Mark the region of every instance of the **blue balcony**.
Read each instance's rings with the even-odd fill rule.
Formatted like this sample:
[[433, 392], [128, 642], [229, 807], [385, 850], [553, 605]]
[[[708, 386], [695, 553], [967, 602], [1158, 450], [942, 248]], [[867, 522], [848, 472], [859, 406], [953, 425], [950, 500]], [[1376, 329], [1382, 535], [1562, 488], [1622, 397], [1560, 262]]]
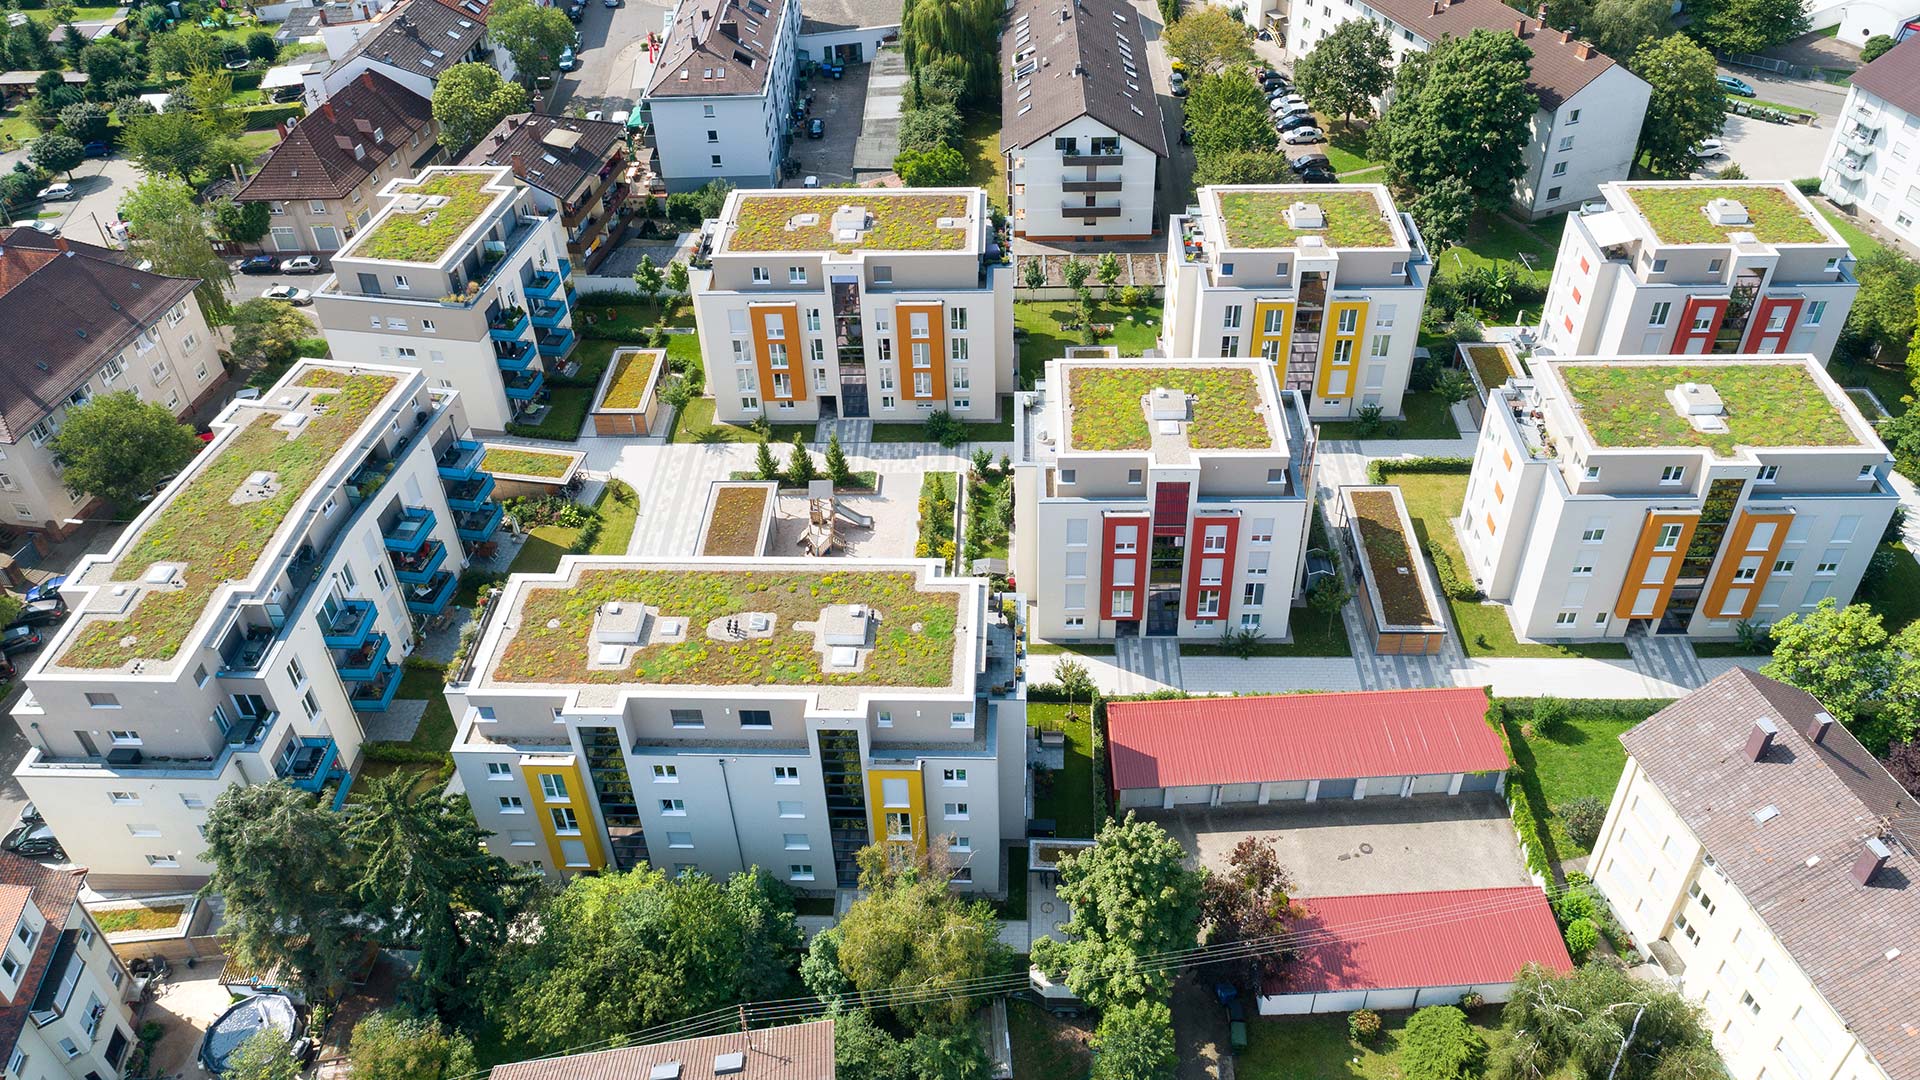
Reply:
[[454, 511], [474, 511], [480, 509], [494, 490], [496, 478], [490, 473], [482, 472], [467, 480], [445, 485], [448, 504]]
[[431, 616], [439, 614], [447, 608], [456, 589], [456, 578], [452, 573], [443, 571], [424, 584], [410, 586], [404, 590], [408, 611]]
[[559, 275], [564, 278], [571, 276], [571, 261], [567, 258], [561, 257], [558, 262]]
[[339, 766], [337, 745], [331, 738], [302, 737], [277, 764], [276, 773], [279, 777], [291, 780], [299, 789], [319, 793], [329, 781], [344, 780], [348, 775], [347, 771]]
[[567, 355], [572, 349], [575, 343], [575, 335], [571, 328], [562, 328], [539, 335], [539, 351], [543, 357], [561, 358]]
[[529, 325], [528, 313], [523, 310], [517, 313], [505, 312], [489, 318], [488, 325], [489, 335], [494, 341], [509, 342], [523, 338]]
[[376, 632], [356, 648], [333, 651], [332, 655], [338, 673], [344, 681], [365, 681], [374, 678], [385, 663], [390, 647], [390, 640], [386, 634]]
[[399, 581], [405, 584], [424, 584], [439, 570], [446, 560], [446, 547], [440, 540], [430, 540], [419, 552], [409, 555], [394, 552], [389, 554]]
[[579, 306], [579, 295], [578, 291], [574, 286], [570, 278], [565, 291], [567, 305], [570, 310], [577, 310]]
[[375, 621], [375, 608], [370, 600], [347, 600], [337, 604], [331, 616], [323, 609], [319, 614], [325, 645], [330, 648], [349, 649], [357, 648], [368, 639]]
[[533, 343], [527, 340], [520, 340], [509, 346], [496, 345], [496, 362], [499, 369], [506, 372], [523, 372], [533, 363], [536, 353]]
[[503, 517], [503, 511], [499, 503], [489, 503], [479, 511], [455, 514], [455, 522], [458, 536], [461, 540], [474, 543], [480, 543], [489, 540], [497, 530]]
[[437, 460], [438, 475], [442, 481], [456, 482], [471, 478], [478, 470], [484, 454], [481, 444], [476, 441], [457, 440], [439, 452]]
[[550, 300], [559, 288], [562, 276], [552, 271], [538, 271], [524, 286], [525, 293], [531, 300]]
[[517, 401], [531, 401], [544, 386], [544, 374], [539, 371], [502, 374], [506, 395], [509, 399]]
[[551, 330], [559, 326], [560, 320], [567, 315], [568, 310], [564, 305], [556, 303], [534, 305], [531, 318], [534, 326], [543, 329]]
[[390, 551], [411, 555], [420, 552], [429, 539], [436, 521], [434, 513], [431, 509], [422, 507], [408, 507], [403, 509], [399, 518], [384, 531], [385, 546]]
[[401, 679], [401, 672], [397, 664], [389, 662], [376, 671], [371, 679], [352, 683], [350, 696], [353, 708], [359, 712], [384, 712], [389, 708], [396, 695]]

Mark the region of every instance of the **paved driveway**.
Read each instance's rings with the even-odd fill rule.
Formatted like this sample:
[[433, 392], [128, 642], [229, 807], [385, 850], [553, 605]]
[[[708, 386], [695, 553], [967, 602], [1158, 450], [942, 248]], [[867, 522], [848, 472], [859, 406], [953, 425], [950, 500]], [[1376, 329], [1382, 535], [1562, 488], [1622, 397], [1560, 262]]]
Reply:
[[808, 81], [815, 98], [808, 119], [819, 118], [824, 122], [824, 133], [821, 139], [808, 138], [804, 127], [789, 143], [789, 154], [800, 164], [797, 175], [785, 181], [783, 186], [800, 186], [808, 175], [818, 176], [821, 186], [850, 183], [854, 180], [854, 150], [862, 129], [871, 63], [861, 63], [845, 66], [843, 78], [836, 80], [817, 73]]
[[1272, 839], [1280, 859], [1297, 880], [1296, 896], [1321, 896], [1529, 885], [1504, 801], [1495, 795], [1484, 794], [1291, 804], [1239, 809], [1198, 809], [1150, 814], [1206, 868], [1223, 869], [1234, 846], [1246, 835]]
[[[73, 171], [72, 182], [80, 196], [75, 200], [43, 204], [39, 209], [48, 212], [58, 212], [60, 216], [51, 220], [73, 239], [89, 243], [116, 246], [103, 232], [106, 223], [118, 217], [118, 205], [125, 192], [140, 182], [143, 174], [130, 160], [116, 156], [103, 159], [90, 159]], [[55, 181], [65, 181], [65, 176], [56, 176]]]
[[[1730, 161], [1737, 163], [1748, 176], [1788, 179], [1820, 176], [1832, 130], [1832, 120], [1823, 117], [1811, 124], [1780, 124], [1729, 114], [1722, 135]], [[1728, 162], [1716, 161], [1709, 164], [1709, 171], [1718, 173]]]
[[607, 9], [601, 0], [587, 0], [586, 13], [578, 27], [581, 39], [580, 65], [574, 72], [557, 74], [550, 102], [542, 104], [543, 112], [560, 113], [573, 104], [584, 110], [600, 109], [608, 113], [638, 108], [638, 93], [632, 85], [636, 62], [643, 52], [646, 33], [661, 31], [671, 6], [642, 0], [624, 0], [619, 8]]

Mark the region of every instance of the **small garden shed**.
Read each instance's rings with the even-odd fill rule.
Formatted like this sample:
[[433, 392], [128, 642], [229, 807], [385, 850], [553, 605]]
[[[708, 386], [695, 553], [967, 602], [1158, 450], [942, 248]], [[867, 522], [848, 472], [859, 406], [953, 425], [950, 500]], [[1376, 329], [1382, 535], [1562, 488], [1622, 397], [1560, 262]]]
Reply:
[[618, 348], [609, 361], [589, 414], [596, 435], [633, 437], [665, 434], [669, 408], [658, 391], [666, 369], [666, 355], [664, 349], [636, 348]]
[[1339, 512], [1347, 529], [1361, 574], [1361, 611], [1373, 636], [1375, 652], [1392, 655], [1440, 653], [1447, 635], [1446, 607], [1426, 566], [1399, 488], [1387, 485], [1373, 486], [1345, 486], [1340, 489]]

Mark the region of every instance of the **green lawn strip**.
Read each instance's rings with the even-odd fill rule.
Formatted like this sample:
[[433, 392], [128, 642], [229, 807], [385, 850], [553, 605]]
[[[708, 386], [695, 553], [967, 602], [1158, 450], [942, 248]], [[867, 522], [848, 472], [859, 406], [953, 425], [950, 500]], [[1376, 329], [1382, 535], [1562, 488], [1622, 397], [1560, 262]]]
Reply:
[[943, 547], [958, 542], [954, 531], [953, 508], [957, 499], [957, 474], [944, 471], [923, 472], [919, 502], [918, 542], [915, 553], [920, 557], [947, 558]]
[[1743, 100], [1751, 108], [1771, 108], [1791, 115], [1808, 116], [1818, 116], [1817, 112], [1802, 107], [1758, 99], [1737, 99], [1730, 97], [1726, 100], [1730, 111], [1734, 100]]
[[[750, 427], [720, 422], [714, 419], [715, 399], [703, 397], [693, 399], [677, 418], [671, 441], [675, 443], [758, 443], [762, 437]], [[770, 439], [776, 449], [776, 457], [780, 457], [780, 448], [790, 443], [793, 434], [797, 433], [810, 442], [817, 431], [814, 424], [775, 424]]]
[[583, 297], [576, 311], [575, 328], [584, 339], [615, 339], [635, 344], [632, 339], [661, 323], [664, 308], [665, 326], [691, 328], [696, 325], [692, 305], [686, 298], [662, 298], [656, 301], [636, 300], [615, 302]]
[[108, 934], [128, 932], [168, 930], [176, 926], [185, 911], [185, 903], [169, 903], [103, 910], [94, 909], [91, 913], [101, 932]]
[[591, 549], [593, 555], [626, 555], [636, 523], [638, 510], [637, 498], [630, 487], [618, 480], [611, 480], [603, 491], [597, 507], [601, 515], [601, 525]]
[[[1465, 242], [1447, 249], [1437, 261], [1437, 272], [1455, 272], [1466, 267], [1479, 266], [1491, 267], [1498, 263], [1510, 263], [1518, 273], [1543, 287], [1550, 281], [1558, 240], [1549, 241], [1529, 227], [1502, 215], [1495, 215], [1485, 221], [1483, 227]], [[1518, 257], [1526, 255], [1531, 268]]]
[[1006, 851], [1006, 865], [1005, 884], [1007, 895], [1005, 899], [993, 903], [997, 917], [1011, 921], [1025, 921], [1028, 917], [1027, 881], [1028, 877], [1028, 847], [1024, 844], [1010, 846]]
[[[1029, 389], [1044, 376], [1046, 361], [1063, 358], [1067, 347], [1083, 344], [1080, 331], [1063, 329], [1066, 324], [1077, 320], [1077, 304], [1063, 301], [1024, 301], [1015, 303], [1015, 326], [1023, 334], [1018, 341], [1021, 386]], [[1094, 322], [1110, 324], [1114, 327], [1113, 335], [1099, 339], [1099, 344], [1116, 346], [1122, 356], [1139, 356], [1156, 346], [1160, 311], [1158, 304], [1149, 304], [1133, 310], [1097, 302], [1094, 309]]]
[[1007, 1014], [1014, 1076], [1039, 1080], [1085, 1080], [1091, 1069], [1092, 1055], [1087, 1043], [1090, 1021], [1068, 1021], [1056, 1018], [1031, 1001], [1008, 1001]]
[[[76, 24], [92, 21], [102, 21], [112, 18], [119, 9], [114, 6], [80, 6], [73, 9], [72, 21]], [[34, 21], [50, 26], [54, 25], [54, 13], [50, 8], [26, 9], [25, 14]], [[246, 27], [250, 31], [259, 27]]]
[[492, 447], [486, 451], [481, 464], [482, 470], [492, 473], [506, 473], [514, 475], [558, 479], [563, 476], [576, 459], [570, 454], [548, 452], [516, 447]]
[[1548, 834], [1542, 838], [1550, 849], [1544, 853], [1551, 863], [1586, 854], [1588, 849], [1572, 841], [1556, 811], [1574, 798], [1589, 796], [1609, 804], [1625, 764], [1626, 754], [1618, 736], [1672, 702], [1664, 700], [1566, 700], [1566, 719], [1547, 730], [1523, 731], [1532, 727], [1534, 699], [1496, 699], [1496, 708], [1510, 747], [1515, 775], [1513, 780], [1539, 820], [1547, 826]]
[[1109, 643], [1061, 644], [1043, 641], [1035, 641], [1030, 643], [1027, 650], [1030, 655], [1064, 655], [1088, 657], [1110, 657], [1116, 654], [1116, 647]]
[[1408, 392], [1403, 398], [1404, 420], [1384, 422], [1373, 434], [1361, 435], [1361, 425], [1355, 421], [1324, 421], [1319, 424], [1321, 438], [1335, 440], [1429, 439], [1438, 440], [1459, 438], [1459, 431], [1448, 403], [1440, 395], [1430, 392]]
[[[1382, 1011], [1383, 1028], [1379, 1036], [1363, 1045], [1349, 1038], [1347, 1013], [1281, 1018], [1253, 1018], [1249, 1024], [1249, 1048], [1235, 1059], [1235, 1075], [1241, 1080], [1401, 1080], [1410, 1073], [1401, 1058], [1400, 1038], [1412, 1011]], [[1493, 1048], [1507, 1038], [1499, 1026], [1500, 1006], [1489, 1006], [1469, 1012], [1469, 1019]]]
[[[1030, 702], [1027, 711], [1029, 726], [1042, 731], [1061, 730], [1067, 735], [1063, 767], [1053, 774], [1051, 789], [1043, 798], [1036, 795], [1034, 817], [1055, 820], [1055, 835], [1062, 838], [1092, 838], [1097, 825], [1093, 791], [1091, 711], [1086, 703], [1075, 704]], [[1078, 718], [1069, 716], [1070, 709]]]
[[592, 401], [593, 391], [590, 387], [554, 385], [550, 383], [547, 412], [539, 424], [508, 423], [506, 433], [520, 437], [572, 442], [577, 441]]
[[509, 572], [516, 574], [549, 574], [556, 570], [562, 557], [570, 552], [581, 530], [552, 525], [542, 525], [531, 529], [526, 540], [510, 566]]
[[1695, 641], [1691, 646], [1697, 658], [1763, 658], [1769, 654], [1757, 653], [1735, 641]]
[[411, 666], [404, 670], [396, 698], [427, 701], [426, 710], [408, 745], [420, 750], [445, 751], [450, 749], [455, 735], [455, 723], [444, 694], [445, 672], [438, 668]]
[[1007, 208], [1006, 158], [1000, 151], [999, 141], [1001, 126], [997, 113], [977, 109], [963, 122], [959, 149], [967, 164], [966, 185], [984, 187], [992, 204], [1004, 212]]
[[1856, 598], [1866, 602], [1882, 616], [1884, 626], [1888, 633], [1895, 633], [1920, 618], [1920, 564], [1902, 544], [1888, 545], [1900, 554], [1892, 571], [1868, 594], [1862, 594]]
[[279, 133], [272, 129], [247, 132], [237, 138], [238, 144], [245, 150], [255, 155], [274, 148], [280, 141]]
[[[1251, 655], [1257, 657], [1306, 656], [1313, 657], [1348, 657], [1353, 655], [1344, 622], [1337, 613], [1331, 616], [1325, 615], [1310, 606], [1292, 609], [1290, 620], [1291, 642], [1262, 642], [1255, 646]], [[1223, 644], [1190, 644], [1182, 641], [1179, 649], [1183, 657], [1239, 657], [1238, 653]]]
[[1848, 245], [1855, 258], [1859, 259], [1874, 251], [1881, 249], [1884, 245], [1874, 239], [1847, 216], [1817, 202], [1814, 204], [1827, 221]]
[[1329, 142], [1323, 145], [1307, 148], [1325, 153], [1335, 172], [1341, 174], [1385, 167], [1382, 163], [1368, 157], [1366, 132], [1341, 130], [1331, 134]]

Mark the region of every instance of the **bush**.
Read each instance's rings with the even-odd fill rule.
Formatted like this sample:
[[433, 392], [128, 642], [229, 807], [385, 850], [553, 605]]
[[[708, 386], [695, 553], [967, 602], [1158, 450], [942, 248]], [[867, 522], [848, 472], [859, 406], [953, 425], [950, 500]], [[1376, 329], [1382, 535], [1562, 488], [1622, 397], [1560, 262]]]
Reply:
[[1591, 796], [1581, 796], [1564, 803], [1555, 809], [1555, 813], [1563, 822], [1570, 838], [1582, 847], [1591, 850], [1599, 836], [1605, 820], [1607, 808], [1598, 798]]
[[1350, 1014], [1348, 1022], [1350, 1035], [1355, 1041], [1365, 1043], [1370, 1042], [1379, 1035], [1382, 1029], [1382, 1020], [1377, 1013], [1369, 1009], [1361, 1009]]
[[1531, 802], [1513, 774], [1509, 774], [1507, 787], [1510, 803], [1510, 819], [1521, 840], [1525, 864], [1531, 873], [1545, 879], [1552, 878], [1552, 868], [1545, 854], [1546, 850], [1541, 827]]
[[928, 441], [936, 442], [943, 447], [951, 448], [966, 440], [966, 428], [964, 423], [956, 419], [947, 410], [939, 410], [929, 414], [924, 424], [925, 432]]
[[244, 110], [246, 131], [256, 131], [272, 129], [280, 120], [297, 119], [304, 115], [304, 106], [298, 102], [289, 104], [273, 104], [249, 107]]
[[1598, 943], [1600, 937], [1597, 923], [1592, 918], [1582, 918], [1574, 920], [1567, 925], [1565, 932], [1566, 945], [1575, 965], [1584, 964], [1586, 960]]
[[1431, 1006], [1417, 1011], [1409, 1020], [1399, 1039], [1401, 1068], [1406, 1080], [1469, 1080], [1480, 1075], [1484, 1067], [1487, 1048], [1484, 1038], [1472, 1027], [1463, 1011], [1453, 1006]]
[[1558, 922], [1564, 926], [1583, 919], [1593, 922], [1597, 911], [1596, 901], [1589, 887], [1575, 886], [1570, 877], [1567, 889], [1553, 903], [1553, 908]]

